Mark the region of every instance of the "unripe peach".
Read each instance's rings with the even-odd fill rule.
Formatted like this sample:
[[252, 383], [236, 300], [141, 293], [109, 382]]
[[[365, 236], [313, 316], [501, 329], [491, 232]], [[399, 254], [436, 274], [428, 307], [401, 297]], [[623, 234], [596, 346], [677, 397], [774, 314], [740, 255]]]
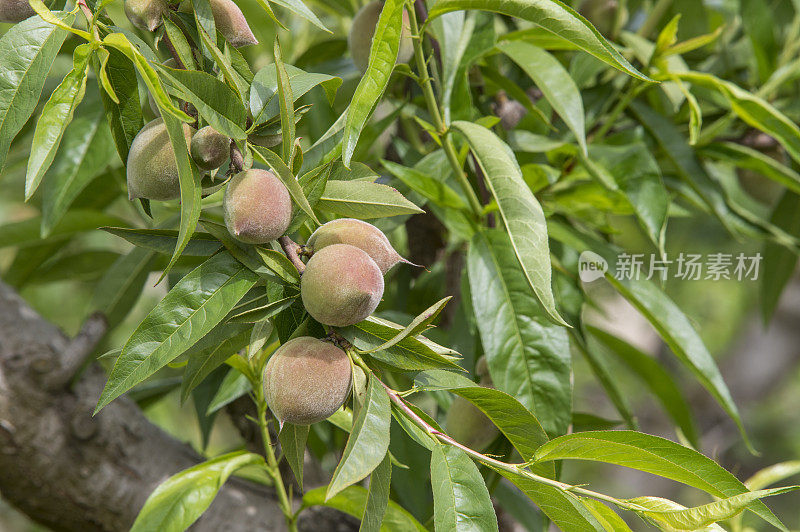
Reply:
[[279, 238], [288, 228], [292, 215], [292, 203], [288, 191], [281, 181], [271, 172], [259, 169], [249, 169], [236, 174], [227, 185], [223, 200], [224, 219], [229, 232], [237, 239], [245, 243], [260, 244]]
[[380, 268], [368, 254], [359, 248], [346, 244], [332, 244], [314, 253], [309, 261], [301, 278], [301, 298], [306, 309], [313, 318], [323, 324], [341, 327], [352, 325], [363, 320], [373, 312], [379, 303], [383, 294], [384, 282]]
[[[133, 140], [126, 163], [127, 186], [130, 199], [141, 198], [164, 201], [178, 198], [180, 194], [180, 188], [176, 158], [165, 126], [162, 119], [158, 118], [146, 124]], [[191, 127], [184, 123], [183, 128], [188, 148], [193, 131]]]
[[124, 9], [127, 16], [133, 25], [142, 30], [147, 31], [153, 31], [161, 25], [162, 17], [169, 12], [169, 7], [166, 0], [125, 0]]
[[0, 0], [0, 22], [4, 22], [15, 23], [20, 22], [36, 14], [35, 12], [27, 0]]
[[290, 340], [281, 346], [270, 358], [265, 368], [264, 381], [265, 398], [275, 417], [281, 422], [306, 425], [321, 421], [329, 417], [341, 407], [349, 395], [351, 384], [351, 367], [347, 354], [341, 349], [331, 343], [310, 337], [299, 337]]
[[230, 150], [230, 138], [218, 132], [210, 126], [205, 126], [196, 132], [192, 137], [190, 150], [192, 158], [198, 167], [204, 171], [210, 171], [220, 167], [228, 158]]
[[366, 222], [350, 218], [343, 218], [327, 222], [316, 230], [308, 239], [307, 244], [314, 252], [333, 244], [348, 244], [359, 248], [366, 252], [376, 263], [384, 275], [397, 262], [405, 261], [394, 249], [385, 235], [376, 227]]
[[258, 40], [254, 35], [251, 30], [244, 15], [238, 6], [231, 0], [210, 0], [210, 4], [215, 22], [216, 27], [228, 42], [235, 47], [258, 44]]
[[[361, 8], [354, 18], [348, 38], [348, 44], [352, 58], [357, 68], [363, 72], [367, 69], [372, 41], [383, 5], [380, 0], [375, 0]], [[403, 14], [402, 30], [397, 63], [407, 63], [413, 55], [413, 44], [411, 39], [409, 19], [406, 10]]]
[[499, 430], [483, 412], [463, 397], [457, 396], [451, 405], [446, 417], [446, 429], [449, 435], [462, 444], [479, 452], [485, 449], [499, 435]]

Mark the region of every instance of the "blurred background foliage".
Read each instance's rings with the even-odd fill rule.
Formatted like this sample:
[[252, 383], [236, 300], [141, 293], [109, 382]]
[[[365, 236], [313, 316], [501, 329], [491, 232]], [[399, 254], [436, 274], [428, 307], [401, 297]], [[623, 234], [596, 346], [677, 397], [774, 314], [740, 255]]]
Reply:
[[[605, 287], [595, 288], [600, 307], [592, 318], [659, 359], [674, 374], [695, 412], [705, 451], [743, 480], [761, 468], [782, 461], [800, 459], [800, 306], [800, 283], [792, 279], [770, 326], [762, 323], [759, 282], [668, 280], [664, 288], [693, 321], [725, 375], [760, 457], [748, 453], [731, 423], [694, 380], [668, 354], [646, 321]], [[686, 54], [685, 60], [693, 69], [713, 73], [744, 88], [756, 90], [778, 66], [794, 62], [800, 49], [800, 2], [788, 0], [628, 0], [625, 28], [634, 31], [653, 19], [653, 10], [660, 10], [656, 30], [680, 13], [679, 41], [719, 31], [721, 36], [709, 45]], [[104, 269], [131, 247], [120, 239], [95, 230], [67, 240], [56, 238], [19, 248], [0, 247], [0, 271], [5, 282], [13, 285], [38, 312], [73, 336], [92, 309], [93, 294]], [[298, 67], [341, 77], [343, 81], [332, 106], [319, 88], [308, 93], [297, 103], [315, 107], [299, 125], [306, 147], [323, 134], [348, 104], [361, 76], [348, 55], [346, 37], [359, 0], [311, 0], [309, 4], [333, 33], [327, 34], [274, 4], [275, 13], [290, 29], [282, 42], [285, 61]], [[384, 316], [403, 323], [454, 288], [447, 276], [449, 249], [446, 233], [434, 217], [429, 217], [428, 244], [439, 237], [439, 255], [429, 256], [414, 247], [414, 238], [403, 225], [383, 226], [400, 253], [427, 264], [430, 271], [422, 276], [407, 268], [396, 268], [389, 274], [383, 309], [405, 308], [407, 315], [390, 312]], [[133, 393], [151, 420], [206, 455], [216, 455], [243, 444], [224, 411], [218, 416], [205, 446], [192, 403], [181, 406], [179, 388], [173, 387], [180, 370], [166, 367], [154, 380]], [[383, 174], [383, 180], [408, 193], [407, 189], [381, 166], [380, 160], [402, 156], [406, 166], [416, 162], [414, 125], [407, 110], [415, 104], [399, 93], [378, 109], [371, 143], [362, 141], [358, 158]], [[734, 238], [710, 216], [674, 207], [665, 239], [667, 256], [673, 257], [682, 252], [752, 254], [763, 250], [760, 241]], [[574, 462], [565, 472], [565, 482], [603, 484], [606, 491], [624, 497], [645, 493], [701, 504], [695, 493], [651, 476]], [[0, 226], [37, 215], [40, 196], [23, 205], [26, 156], [34, 126], [33, 119], [19, 135], [0, 179]], [[605, 357], [643, 431], [673, 437], [673, 425], [634, 375], [613, 356]], [[628, 250], [653, 253], [653, 246], [630, 216], [599, 210], [603, 192], [586, 189], [573, 197], [575, 211], [603, 219], [614, 240]], [[104, 167], [77, 201], [76, 206], [109, 203], [106, 211], [135, 223], [139, 214], [124, 196], [124, 171], [118, 159]], [[574, 410], [608, 418], [608, 427], [621, 426], [615, 409], [583, 358], [575, 355]], [[242, 49], [254, 72], [272, 61], [271, 47], [276, 29], [255, 0], [237, 0], [261, 44]], [[158, 275], [152, 273], [131, 311], [106, 339], [99, 352], [121, 345], [167, 289], [154, 285]], [[595, 60], [579, 53], [569, 62], [572, 73], [586, 72], [582, 95], [589, 118], [602, 114], [607, 91], [620, 90], [592, 74]], [[398, 469], [393, 480], [401, 502], [413, 513], [425, 515], [429, 502], [420, 489], [401, 489], [415, 483], [412, 449], [391, 449], [400, 460], [412, 465], [412, 472]], [[433, 339], [461, 351], [469, 368], [477, 352], [470, 334], [462, 334], [469, 321], [462, 308], [435, 332]], [[755, 172], [739, 170], [734, 177], [751, 196], [756, 209], [770, 213], [781, 189]], [[325, 468], [332, 469], [336, 459], [326, 456], [329, 440], [343, 441], [345, 434], [329, 426], [314, 426], [309, 444]], [[800, 117], [799, 82], [784, 82], [772, 100], [796, 123]], [[479, 94], [478, 108], [497, 114], [507, 102], [501, 88], [488, 81]], [[791, 497], [779, 497], [769, 503], [790, 528], [800, 529], [800, 513]], [[0, 501], [0, 531], [40, 530]], [[51, 73], [43, 94], [48, 95], [71, 66], [72, 39], [68, 40]], [[136, 32], [124, 15], [122, 1], [115, 1], [107, 10], [116, 24]], [[540, 133], [547, 130], [534, 113], [525, 113], [518, 128]], [[518, 68], [512, 66], [501, 74], [526, 90], [533, 85]], [[399, 121], [380, 136], [381, 119], [399, 110]], [[82, 107], [98, 106], [97, 86], [91, 83]], [[789, 159], [770, 143], [763, 151], [789, 165]], [[640, 129], [609, 138], [611, 142], [626, 142], [626, 135], [642, 136]], [[545, 114], [552, 112], [543, 98], [534, 105]], [[677, 121], [686, 121], [687, 106], [678, 106]], [[769, 380], [750, 382], [748, 368]], [[498, 16], [488, 20], [501, 27], [509, 22]], [[432, 400], [424, 406], [433, 412], [437, 406]], [[719, 116], [718, 109], [708, 107], [710, 116]], [[664, 98], [664, 94], [650, 93], [651, 99]], [[721, 172], [737, 171], [723, 166]], [[0, 24], [0, 33], [10, 25]]]

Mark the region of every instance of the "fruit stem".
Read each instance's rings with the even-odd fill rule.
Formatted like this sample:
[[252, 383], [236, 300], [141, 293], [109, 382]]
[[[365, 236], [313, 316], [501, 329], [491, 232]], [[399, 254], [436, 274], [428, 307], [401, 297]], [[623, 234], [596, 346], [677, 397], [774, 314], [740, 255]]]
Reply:
[[297, 532], [297, 525], [296, 514], [293, 512], [273, 448], [271, 439], [268, 428], [266, 417], [267, 404], [262, 397], [258, 397], [256, 402], [258, 411], [258, 423], [264, 447], [265, 455], [267, 462], [267, 473], [272, 479], [276, 489], [279, 505], [284, 515], [290, 532]]
[[436, 441], [458, 448], [473, 459], [490, 467], [495, 470], [502, 470], [517, 476], [522, 476], [535, 482], [553, 487], [561, 491], [574, 493], [611, 503], [625, 509], [633, 511], [641, 511], [646, 509], [637, 505], [607, 495], [538, 475], [526, 469], [527, 464], [511, 464], [489, 457], [461, 444], [448, 435], [441, 432], [426, 422], [409, 407], [399, 393], [378, 379], [383, 386], [392, 401], [411, 421]]
[[437, 102], [424, 54], [415, 9], [407, 9], [412, 42], [418, 74], [418, 82], [422, 90], [428, 110], [432, 118], [435, 127], [442, 136], [442, 146], [458, 182], [469, 202], [472, 212], [479, 220], [482, 216], [483, 208], [459, 161], [455, 148], [449, 135]]
[[300, 258], [302, 251], [302, 247], [295, 242], [288, 236], [283, 236], [278, 239], [278, 241], [284, 253], [287, 257], [297, 269], [301, 276], [305, 269], [305, 265]]

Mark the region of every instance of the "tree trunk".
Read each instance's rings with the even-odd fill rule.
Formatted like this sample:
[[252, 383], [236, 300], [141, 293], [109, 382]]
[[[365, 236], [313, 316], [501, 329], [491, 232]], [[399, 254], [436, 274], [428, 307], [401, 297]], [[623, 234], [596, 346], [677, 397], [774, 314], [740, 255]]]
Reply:
[[[69, 377], [82, 353], [90, 352], [103, 332], [88, 330], [71, 342], [58, 329], [41, 318], [7, 286], [0, 282], [0, 494], [33, 519], [55, 530], [90, 532], [128, 530], [148, 496], [158, 484], [170, 476], [199, 462], [201, 458], [187, 446], [176, 441], [146, 419], [137, 405], [126, 397], [121, 397], [92, 418], [93, 409], [105, 380], [105, 373], [95, 364], [70, 388]], [[284, 519], [271, 490], [232, 477], [221, 490], [209, 509], [192, 528], [199, 531], [276, 531], [285, 529]], [[333, 522], [322, 512], [319, 519], [303, 519], [316, 530], [333, 530]]]

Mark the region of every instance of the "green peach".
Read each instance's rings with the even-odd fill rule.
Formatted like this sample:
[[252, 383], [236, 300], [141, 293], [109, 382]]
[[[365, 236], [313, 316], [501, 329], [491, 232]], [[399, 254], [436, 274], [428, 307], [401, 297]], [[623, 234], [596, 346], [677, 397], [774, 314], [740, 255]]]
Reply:
[[308, 262], [301, 278], [301, 298], [306, 309], [311, 316], [320, 323], [332, 326], [344, 327], [360, 322], [373, 312], [382, 298], [384, 287], [383, 276], [379, 267], [369, 255], [359, 248], [346, 244], [332, 244], [314, 253]]
[[281, 422], [306, 425], [324, 420], [337, 411], [344, 403], [350, 393], [351, 385], [351, 365], [346, 353], [332, 343], [306, 336], [292, 339], [281, 346], [270, 358], [265, 368], [264, 379], [264, 389], [266, 401], [276, 418]]
[[383, 274], [399, 262], [407, 262], [398, 254], [382, 231], [373, 225], [360, 220], [349, 218], [343, 218], [327, 222], [316, 230], [307, 241], [307, 244], [314, 252], [333, 244], [348, 244], [364, 250], [377, 264]]
[[228, 183], [223, 199], [224, 219], [229, 232], [237, 239], [245, 243], [260, 244], [274, 240], [283, 235], [290, 223], [292, 214], [292, 203], [288, 191], [281, 181], [271, 172], [259, 169], [249, 169], [236, 174]]
[[[130, 199], [141, 198], [164, 201], [178, 198], [180, 194], [180, 188], [176, 158], [165, 126], [162, 119], [158, 118], [146, 124], [133, 140], [126, 163], [127, 186]], [[193, 130], [188, 124], [182, 124], [188, 148]]]
[[[368, 65], [370, 50], [377, 23], [383, 6], [383, 2], [375, 0], [362, 7], [354, 17], [348, 39], [348, 46], [353, 60], [356, 66], [362, 73], [366, 71]], [[413, 44], [411, 38], [408, 14], [404, 10], [403, 15], [403, 29], [401, 34], [400, 47], [396, 63], [407, 63], [413, 55]]]
[[194, 161], [199, 168], [204, 171], [210, 171], [220, 167], [229, 158], [231, 139], [228, 137], [218, 132], [210, 126], [205, 126], [196, 132], [193, 136], [191, 141], [190, 152]]
[[124, 5], [124, 10], [128, 18], [134, 26], [145, 31], [153, 31], [161, 25], [162, 17], [169, 13], [169, 7], [166, 0], [125, 0]]
[[235, 47], [258, 44], [258, 40], [254, 35], [244, 15], [239, 7], [231, 0], [210, 0], [210, 4], [216, 27], [228, 42]]

